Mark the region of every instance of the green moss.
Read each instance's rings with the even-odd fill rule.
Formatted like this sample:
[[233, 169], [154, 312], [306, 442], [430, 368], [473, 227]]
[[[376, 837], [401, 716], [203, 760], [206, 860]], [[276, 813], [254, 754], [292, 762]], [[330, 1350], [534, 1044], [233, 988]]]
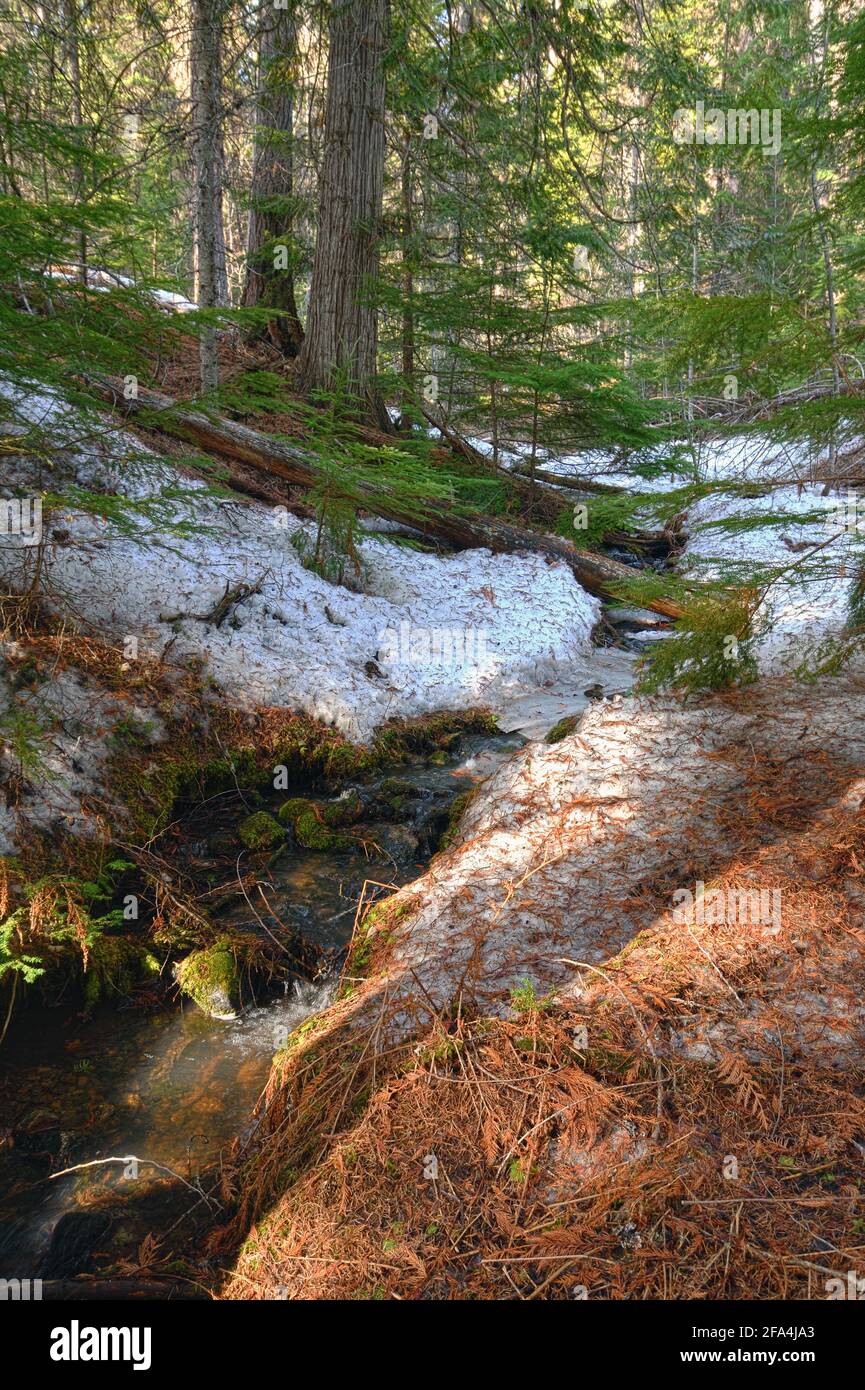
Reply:
[[285, 835], [284, 829], [275, 818], [265, 811], [258, 811], [245, 818], [239, 827], [238, 834], [243, 844], [250, 850], [260, 850], [270, 848], [283, 840]]
[[132, 718], [123, 718], [116, 723], [109, 737], [109, 742], [116, 747], [128, 746], [133, 748], [147, 746], [151, 740], [155, 726], [152, 721], [143, 721]]
[[101, 999], [128, 995], [136, 983], [150, 975], [158, 975], [160, 970], [159, 961], [142, 944], [121, 936], [101, 936], [93, 944], [89, 953], [87, 968], [84, 974], [84, 1011], [89, 1014]]
[[[265, 733], [255, 745], [250, 744], [248, 725], [240, 723], [236, 712], [228, 709], [212, 717], [212, 727], [205, 731], [172, 722], [170, 705], [162, 712], [167, 724], [167, 736], [158, 749], [115, 745], [110, 772], [111, 785], [129, 813], [130, 823], [126, 836], [145, 843], [159, 834], [176, 814], [178, 802], [196, 803], [236, 786], [246, 789], [273, 787], [274, 769], [284, 769], [288, 780], [304, 787], [321, 780], [337, 789], [348, 781], [369, 776], [388, 761], [402, 761], [415, 753], [443, 747], [464, 732], [496, 734], [496, 718], [485, 711], [449, 712], [406, 721], [395, 721], [377, 733], [370, 745], [354, 745], [333, 730], [301, 715], [286, 715], [269, 736]], [[295, 817], [288, 813], [279, 818], [286, 824]]]
[[554, 744], [561, 741], [575, 731], [578, 724], [580, 716], [576, 715], [567, 716], [558, 721], [549, 731], [545, 737], [546, 744]]
[[419, 796], [419, 788], [408, 781], [393, 777], [386, 777], [380, 784], [376, 790], [376, 801], [384, 809], [385, 813], [397, 819], [401, 817], [409, 804]]
[[[463, 732], [496, 732], [495, 718], [484, 712], [451, 712], [389, 724], [366, 746], [352, 744], [335, 731], [307, 717], [274, 710], [260, 711], [253, 735], [247, 714], [213, 700], [200, 675], [191, 675], [187, 699], [179, 704], [173, 691], [156, 700], [155, 711], [165, 726], [165, 736], [154, 746], [148, 721], [121, 720], [114, 729], [106, 782], [120, 808], [116, 825], [101, 822], [98, 834], [88, 837], [33, 829], [19, 855], [21, 863], [7, 863], [11, 912], [0, 925], [0, 961], [8, 959], [28, 979], [64, 971], [84, 985], [88, 1008], [99, 998], [123, 995], [137, 966], [115, 955], [100, 962], [94, 950], [97, 938], [125, 927], [111, 906], [117, 899], [119, 880], [96, 896], [104, 915], [98, 916], [90, 885], [101, 877], [111, 842], [153, 844], [176, 816], [218, 792], [240, 787], [249, 795], [259, 789], [273, 790], [277, 770], [287, 786], [325, 785], [334, 792], [351, 780], [370, 777], [389, 760], [399, 761], [446, 745]], [[308, 848], [343, 852], [356, 842], [336, 831], [363, 814], [361, 799], [355, 794], [336, 802], [315, 803], [300, 796], [280, 811], [279, 822], [262, 810], [247, 818], [243, 840], [253, 849], [267, 848], [283, 841], [283, 826], [301, 820], [299, 839]], [[45, 878], [59, 878], [79, 884], [71, 894], [78, 908], [75, 930], [63, 901], [50, 910], [50, 948], [27, 931], [28, 903]], [[176, 952], [199, 948], [215, 935], [214, 929], [180, 905], [152, 935]], [[86, 979], [83, 974], [80, 945], [82, 921], [91, 957]], [[134, 686], [134, 678], [124, 670], [108, 685], [122, 691]], [[394, 816], [400, 813], [405, 789], [393, 790]], [[135, 943], [135, 938], [110, 936], [108, 940]], [[207, 712], [203, 718], [189, 714], [195, 707]], [[151, 700], [151, 686], [141, 688]], [[107, 952], [125, 949], [108, 945]]]
[[[366, 914], [355, 938], [345, 966], [344, 975], [349, 977], [367, 974], [371, 964], [375, 946], [390, 944], [393, 939], [393, 929], [400, 920], [411, 912], [413, 904], [410, 900], [392, 897], [372, 907]], [[353, 992], [354, 985], [351, 979], [347, 979], [340, 992], [340, 997], [344, 998]]]
[[417, 794], [417, 788], [410, 782], [394, 777], [388, 777], [383, 779], [378, 788], [379, 795], [384, 799], [410, 797]]
[[464, 813], [475, 794], [474, 789], [470, 789], [456, 797], [451, 805], [447, 825], [440, 838], [437, 852], [441, 852], [449, 848], [458, 833], [459, 825]]
[[301, 798], [293, 798], [281, 805], [278, 815], [281, 823], [293, 826], [298, 842], [305, 848], [313, 850], [330, 850], [340, 852], [350, 849], [353, 843], [350, 838], [333, 833], [333, 828], [351, 824], [359, 818], [363, 809], [361, 799], [355, 792], [337, 801], [324, 803]]
[[281, 805], [277, 814], [277, 818], [282, 825], [293, 826], [297, 819], [305, 812], [311, 809], [314, 804], [306, 798], [296, 797], [290, 799]]
[[328, 825], [334, 827], [343, 827], [354, 823], [361, 817], [363, 810], [363, 803], [357, 793], [350, 793], [339, 800], [317, 805], [319, 817]]
[[330, 830], [318, 817], [315, 806], [311, 806], [308, 810], [302, 813], [295, 822], [295, 832], [298, 842], [305, 848], [311, 850], [343, 852], [351, 848], [353, 843], [349, 837]]
[[177, 965], [176, 977], [183, 994], [194, 1001], [203, 1012], [215, 1017], [228, 1017], [235, 1014], [240, 1001], [240, 974], [236, 958], [229, 941], [222, 939], [209, 947], [195, 951]]

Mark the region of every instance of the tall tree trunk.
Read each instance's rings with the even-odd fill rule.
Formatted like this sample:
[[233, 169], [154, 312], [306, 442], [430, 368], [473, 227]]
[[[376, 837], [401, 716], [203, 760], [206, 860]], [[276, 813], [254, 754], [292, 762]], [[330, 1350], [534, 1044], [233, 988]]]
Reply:
[[251, 330], [251, 339], [267, 336], [286, 356], [297, 357], [303, 338], [295, 297], [293, 268], [291, 262], [293, 222], [293, 118], [297, 23], [294, 6], [271, 10], [266, 0], [262, 4], [255, 136], [247, 242], [247, 271], [242, 303], [247, 307], [271, 307], [279, 311], [267, 324]]
[[[832, 393], [836, 398], [841, 392], [841, 377], [837, 353], [838, 345], [837, 311], [832, 250], [828, 221], [828, 189], [822, 191], [818, 178], [819, 152], [815, 149], [810, 162], [809, 184], [813, 208], [824, 264], [827, 329], [831, 355]], [[819, 26], [821, 32], [819, 53], [811, 50], [810, 60], [815, 84], [815, 115], [819, 118], [828, 102], [827, 75], [831, 14], [822, 0], [810, 0], [809, 17], [815, 28]], [[829, 450], [829, 472], [834, 474], [837, 455], [835, 421], [832, 422]]]
[[320, 181], [317, 239], [310, 293], [307, 332], [300, 358], [300, 378], [307, 388], [327, 388], [339, 377], [355, 395], [372, 402], [379, 417], [382, 409], [373, 399], [377, 341], [377, 314], [369, 297], [377, 275], [385, 148], [385, 88], [383, 62], [388, 16], [388, 0], [335, 0], [331, 9], [324, 153]]
[[[83, 110], [80, 65], [77, 0], [63, 0], [62, 9], [65, 47], [71, 96], [72, 119], [76, 130], [75, 138], [78, 149], [75, 157], [76, 179], [76, 197], [80, 208], [83, 203], [86, 191], [84, 161], [82, 146], [84, 138], [83, 125]], [[87, 259], [88, 251], [86, 230], [82, 224], [77, 235], [79, 265], [78, 276], [82, 285], [87, 286]]]
[[[221, 119], [222, 71], [222, 23], [221, 0], [192, 0], [191, 68], [192, 136], [194, 187], [195, 299], [201, 308], [210, 308], [227, 302], [224, 231], [222, 213], [222, 188], [224, 164]], [[204, 391], [218, 386], [217, 332], [215, 326], [202, 329], [200, 341], [201, 385]]]
[[403, 299], [402, 330], [402, 373], [404, 381], [402, 406], [403, 426], [414, 398], [415, 349], [415, 327], [412, 303], [414, 295], [414, 264], [415, 258], [413, 214], [413, 171], [411, 137], [409, 133], [406, 137], [402, 166], [402, 277]]

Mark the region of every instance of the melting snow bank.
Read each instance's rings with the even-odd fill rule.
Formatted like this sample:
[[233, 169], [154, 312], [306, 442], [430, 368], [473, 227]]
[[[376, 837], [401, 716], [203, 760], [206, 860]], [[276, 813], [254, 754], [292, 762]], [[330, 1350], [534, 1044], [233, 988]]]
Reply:
[[[386, 540], [361, 540], [362, 593], [326, 581], [301, 563], [314, 544], [314, 527], [277, 508], [216, 497], [146, 450], [137, 439], [100, 421], [76, 419], [57, 397], [4, 389], [21, 429], [35, 425], [55, 444], [50, 488], [58, 493], [78, 488], [104, 495], [107, 519], [98, 515], [99, 498], [49, 518], [42, 582], [51, 603], [133, 653], [169, 654], [172, 663], [201, 662], [231, 701], [245, 706], [276, 705], [298, 709], [363, 742], [387, 719], [485, 703], [499, 705], [560, 678], [584, 682], [590, 635], [601, 606], [578, 585], [568, 567], [531, 556], [496, 556], [483, 549], [441, 558]], [[12, 582], [22, 582], [30, 553], [27, 547], [0, 547], [0, 571]], [[13, 489], [36, 488], [37, 463], [23, 456], [14, 463]], [[249, 592], [218, 622], [211, 616], [222, 598], [243, 584]], [[126, 520], [118, 520], [121, 498], [127, 500]]]
[[[694, 482], [754, 484], [762, 495], [750, 497], [715, 492], [689, 504], [682, 521], [688, 540], [678, 566], [682, 572], [698, 578], [717, 578], [732, 584], [768, 586], [755, 616], [756, 652], [760, 672], [770, 675], [817, 662], [829, 643], [844, 632], [865, 550], [865, 502], [844, 484], [845, 459], [859, 460], [863, 441], [850, 428], [836, 463], [831, 487], [821, 480], [827, 470], [828, 452], [805, 441], [780, 443], [756, 434], [700, 440], [694, 449], [680, 442], [633, 458], [646, 476], [621, 471], [621, 456], [598, 450], [542, 460], [561, 475], [583, 476], [638, 492], [668, 493]], [[515, 466], [521, 459], [510, 453], [501, 459], [505, 466]], [[658, 474], [669, 454], [670, 465]], [[482, 440], [476, 446], [489, 450]]]
[[[848, 526], [838, 494], [823, 497], [822, 488], [776, 487], [759, 498], [709, 496], [692, 504], [686, 523], [690, 536], [679, 567], [697, 578], [719, 577], [735, 584], [770, 583], [754, 617], [759, 669], [765, 673], [777, 673], [817, 661], [826, 641], [840, 636], [849, 622], [851, 604], [862, 559], [861, 541]], [[737, 520], [744, 518], [754, 523], [753, 529], [737, 529]], [[762, 518], [782, 518], [768, 523]]]
[[[767, 490], [758, 497], [711, 495], [692, 503], [684, 525], [690, 536], [680, 564], [684, 572], [700, 577], [720, 577], [733, 583], [771, 582], [754, 616], [759, 670], [770, 675], [817, 662], [827, 642], [841, 636], [850, 620], [850, 608], [863, 558], [863, 502], [843, 484], [825, 485], [819, 478], [827, 463], [827, 453], [804, 444], [770, 445], [755, 436], [735, 436], [706, 445], [697, 460], [700, 479], [761, 484]], [[862, 440], [847, 441], [854, 456], [861, 452]]]

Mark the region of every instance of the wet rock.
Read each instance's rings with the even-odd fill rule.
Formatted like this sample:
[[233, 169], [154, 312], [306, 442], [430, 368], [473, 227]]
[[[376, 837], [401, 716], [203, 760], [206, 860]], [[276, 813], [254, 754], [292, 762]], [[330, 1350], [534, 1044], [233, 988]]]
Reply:
[[92, 1271], [92, 1257], [110, 1227], [111, 1221], [105, 1213], [86, 1211], [72, 1211], [64, 1214], [54, 1228], [40, 1277], [44, 1279], [65, 1278]]
[[391, 859], [398, 864], [407, 863], [417, 860], [419, 853], [419, 837], [405, 825], [394, 825], [383, 823], [369, 827], [364, 838], [368, 845], [372, 842], [383, 856]]
[[418, 804], [424, 797], [425, 790], [406, 780], [388, 776], [374, 790], [368, 804], [368, 813], [376, 819], [400, 820], [413, 818]]
[[193, 1001], [205, 1013], [213, 1018], [229, 1020], [235, 1018], [240, 1004], [240, 976], [236, 958], [228, 942], [220, 941], [209, 947], [194, 951], [175, 967], [175, 975], [182, 993]]
[[300, 845], [308, 850], [343, 852], [352, 848], [352, 842], [350, 838], [327, 828], [316, 813], [314, 808], [302, 814], [295, 823], [295, 834]]
[[13, 1146], [18, 1152], [32, 1156], [55, 1156], [60, 1152], [61, 1140], [60, 1117], [45, 1109], [39, 1108], [29, 1111], [13, 1131], [11, 1137]]

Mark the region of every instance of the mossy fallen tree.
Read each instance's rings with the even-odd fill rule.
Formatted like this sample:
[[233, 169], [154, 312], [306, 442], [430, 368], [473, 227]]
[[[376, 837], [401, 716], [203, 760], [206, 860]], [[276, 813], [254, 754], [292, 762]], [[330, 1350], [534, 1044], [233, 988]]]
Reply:
[[[451, 503], [421, 498], [409, 507], [403, 498], [397, 498], [385, 488], [357, 481], [356, 492], [368, 512], [411, 526], [426, 536], [461, 549], [486, 548], [495, 553], [534, 553], [569, 566], [580, 584], [589, 592], [603, 598], [614, 598], [633, 581], [634, 569], [601, 553], [577, 549], [568, 541], [482, 513], [456, 509]], [[306, 489], [322, 482], [323, 466], [314, 455], [226, 417], [213, 415], [154, 391], [139, 387], [137, 399], [125, 400], [121, 381], [108, 378], [91, 384], [92, 389], [111, 404], [141, 418], [141, 424], [193, 443], [202, 449]], [[656, 595], [647, 600], [648, 606], [667, 617], [677, 618], [682, 606], [672, 598]]]

